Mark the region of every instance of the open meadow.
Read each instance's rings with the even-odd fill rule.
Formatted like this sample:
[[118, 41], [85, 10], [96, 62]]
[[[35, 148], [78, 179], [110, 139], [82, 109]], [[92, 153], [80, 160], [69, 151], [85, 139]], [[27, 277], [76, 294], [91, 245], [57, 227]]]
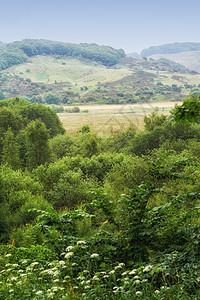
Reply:
[[[149, 114], [154, 111], [160, 114], [168, 114], [175, 104], [180, 104], [180, 102], [161, 102], [157, 103], [142, 103], [136, 104], [114, 105], [94, 105], [80, 106], [80, 113], [66, 113], [68, 112], [59, 113], [59, 117], [65, 129], [71, 134], [75, 134], [81, 127], [85, 125], [89, 125], [91, 131], [98, 134], [102, 136], [106, 136], [111, 135], [124, 130], [132, 126], [136, 126], [137, 130], [143, 129], [143, 120], [144, 116]], [[71, 108], [71, 106], [66, 106], [63, 108]]]

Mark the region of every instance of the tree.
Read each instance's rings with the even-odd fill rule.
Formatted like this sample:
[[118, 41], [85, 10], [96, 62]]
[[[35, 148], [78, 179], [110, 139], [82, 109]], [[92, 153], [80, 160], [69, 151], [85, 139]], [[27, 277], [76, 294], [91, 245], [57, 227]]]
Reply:
[[59, 104], [61, 100], [60, 99], [57, 95], [54, 95], [49, 93], [45, 98], [45, 102], [48, 104]]
[[2, 157], [2, 163], [6, 164], [12, 168], [16, 170], [17, 169], [20, 167], [19, 148], [19, 147], [16, 142], [14, 135], [11, 129], [9, 128], [5, 134], [4, 137], [2, 144], [3, 144]]
[[45, 125], [42, 121], [38, 120], [36, 120], [29, 123], [25, 131], [26, 144], [27, 164], [28, 169], [31, 170], [36, 167], [40, 165], [50, 161], [51, 155], [51, 150], [49, 144], [49, 133]]
[[200, 116], [200, 95], [196, 96], [195, 97], [192, 93], [189, 98], [184, 99], [183, 104], [180, 106], [176, 106], [174, 110], [172, 110], [173, 120], [174, 118], [175, 123], [177, 123], [186, 124], [195, 122]]
[[164, 115], [158, 116], [160, 115], [158, 115], [154, 112], [152, 112], [149, 116], [145, 116], [144, 119], [145, 129], [149, 131], [152, 131], [155, 127], [163, 125], [163, 124], [165, 121], [167, 117]]

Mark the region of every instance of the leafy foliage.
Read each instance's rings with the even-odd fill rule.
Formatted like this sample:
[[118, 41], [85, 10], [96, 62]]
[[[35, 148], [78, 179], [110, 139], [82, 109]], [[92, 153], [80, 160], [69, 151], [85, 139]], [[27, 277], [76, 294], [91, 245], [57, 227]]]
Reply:
[[[200, 254], [199, 247], [200, 175], [199, 132], [199, 124], [175, 125], [164, 117], [153, 114], [145, 119], [146, 130], [137, 134], [134, 128], [107, 139], [96, 137], [86, 125], [75, 137], [60, 134], [50, 139], [49, 130], [43, 121], [37, 118], [29, 122], [30, 107], [25, 104], [22, 108], [17, 101], [8, 100], [2, 109], [14, 116], [12, 124], [10, 116], [8, 128], [2, 120], [3, 146], [0, 173], [0, 234], [0, 298], [5, 299], [15, 298], [20, 299], [38, 298], [68, 299], [199, 299], [199, 282]], [[12, 150], [19, 154], [19, 165], [14, 161]], [[22, 127], [17, 127], [19, 117], [23, 119]]]

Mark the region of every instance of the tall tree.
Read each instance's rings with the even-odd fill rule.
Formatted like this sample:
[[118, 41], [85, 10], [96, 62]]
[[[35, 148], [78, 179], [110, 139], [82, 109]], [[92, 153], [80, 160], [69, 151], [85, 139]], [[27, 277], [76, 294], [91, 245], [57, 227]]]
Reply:
[[15, 170], [19, 168], [20, 168], [19, 148], [19, 147], [16, 142], [14, 135], [10, 127], [5, 134], [2, 143], [2, 163], [6, 164]]
[[31, 170], [36, 167], [40, 165], [50, 161], [51, 155], [51, 150], [49, 144], [49, 133], [45, 125], [42, 121], [38, 120], [36, 120], [29, 123], [25, 131], [26, 144], [27, 156], [27, 166], [29, 170]]

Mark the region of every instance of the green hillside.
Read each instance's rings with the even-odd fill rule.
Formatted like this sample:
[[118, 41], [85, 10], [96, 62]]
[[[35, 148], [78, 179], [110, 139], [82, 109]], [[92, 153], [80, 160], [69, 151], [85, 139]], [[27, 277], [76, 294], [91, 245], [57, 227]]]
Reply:
[[[194, 90], [198, 90], [200, 82], [200, 75], [192, 72], [181, 65], [166, 59], [158, 59], [160, 60], [147, 59], [121, 58], [118, 64], [112, 67], [105, 66], [99, 63], [88, 60], [55, 55], [39, 55], [31, 57], [25, 62], [0, 71], [0, 99], [16, 97], [21, 97], [31, 102], [55, 104], [78, 104], [93, 103], [114, 104], [137, 103], [139, 102], [178, 101], [187, 96]], [[47, 100], [50, 94], [51, 101]]]
[[24, 40], [15, 42], [5, 45], [0, 52], [0, 70], [3, 70], [15, 65], [17, 65], [27, 61], [29, 57], [32, 57], [38, 55], [58, 55], [71, 57], [88, 59], [94, 61], [98, 62], [104, 65], [109, 66], [115, 65], [119, 60], [120, 58], [125, 57], [125, 53], [122, 49], [118, 50], [108, 46], [100, 46], [96, 44], [77, 44], [58, 42], [46, 40], [40, 40], [26, 39]]

